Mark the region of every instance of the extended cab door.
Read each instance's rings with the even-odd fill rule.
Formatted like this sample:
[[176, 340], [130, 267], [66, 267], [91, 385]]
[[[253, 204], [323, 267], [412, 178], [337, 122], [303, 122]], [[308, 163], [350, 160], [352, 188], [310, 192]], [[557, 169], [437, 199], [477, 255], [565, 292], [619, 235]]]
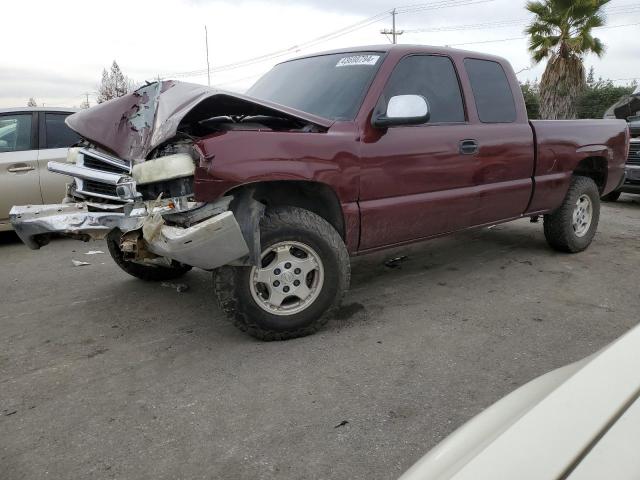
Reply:
[[383, 106], [394, 95], [423, 95], [429, 104], [431, 116], [426, 124], [415, 126], [398, 126], [380, 129], [367, 125], [362, 139], [360, 196], [361, 230], [360, 251], [412, 241], [517, 216], [524, 212], [530, 197], [533, 165], [533, 137], [525, 115], [523, 123], [483, 123], [478, 120], [469, 82], [466, 78], [462, 59], [433, 54], [407, 55], [400, 60], [389, 77], [379, 102]]
[[46, 164], [50, 161], [66, 162], [68, 148], [79, 141], [80, 137], [65, 124], [65, 119], [72, 113], [68, 112], [40, 112], [40, 128], [39, 139], [40, 149], [38, 153], [38, 166], [40, 174], [40, 182], [43, 201], [46, 204], [60, 203], [66, 194], [66, 184], [71, 183], [73, 178], [63, 175], [49, 172]]
[[528, 121], [520, 87], [509, 64], [486, 59], [464, 58], [463, 63], [466, 74], [464, 77], [469, 107], [470, 129], [469, 137], [475, 141], [478, 147], [477, 152], [468, 158], [475, 166], [478, 203], [471, 218], [470, 226], [486, 224], [519, 217], [525, 212], [531, 199], [535, 161], [535, 153], [533, 131]]
[[8, 218], [11, 207], [15, 205], [42, 204], [37, 165], [36, 132], [36, 114], [32, 112], [0, 113], [0, 231], [10, 228]]

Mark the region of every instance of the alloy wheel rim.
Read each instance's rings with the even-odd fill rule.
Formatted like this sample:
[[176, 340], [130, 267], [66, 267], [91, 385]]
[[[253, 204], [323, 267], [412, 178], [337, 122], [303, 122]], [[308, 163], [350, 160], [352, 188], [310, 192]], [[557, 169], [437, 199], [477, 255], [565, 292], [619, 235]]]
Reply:
[[572, 225], [574, 232], [577, 237], [583, 237], [588, 232], [592, 222], [593, 214], [593, 209], [592, 202], [589, 196], [583, 193], [576, 202], [576, 206], [573, 212], [572, 221]]
[[250, 290], [253, 298], [262, 309], [272, 314], [285, 316], [298, 313], [309, 307], [317, 298], [321, 292], [324, 281], [324, 270], [322, 262], [316, 251], [304, 243], [293, 241], [286, 241], [277, 243], [265, 249], [261, 255], [262, 267], [253, 266], [250, 275]]

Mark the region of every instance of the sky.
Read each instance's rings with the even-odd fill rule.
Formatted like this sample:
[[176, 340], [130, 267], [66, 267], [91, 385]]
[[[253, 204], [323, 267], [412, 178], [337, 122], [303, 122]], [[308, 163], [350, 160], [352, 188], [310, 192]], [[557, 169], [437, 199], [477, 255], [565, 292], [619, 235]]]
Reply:
[[[532, 65], [523, 31], [530, 16], [525, 9], [526, 0], [298, 0], [294, 2], [282, 0], [259, 1], [173, 0], [22, 0], [4, 5], [2, 35], [5, 47], [0, 58], [0, 107], [25, 106], [31, 96], [40, 105], [60, 107], [78, 107], [87, 94], [93, 106], [103, 69], [116, 60], [125, 74], [138, 84], [160, 77], [208, 84], [204, 29], [207, 25], [212, 86], [242, 92], [280, 60], [336, 48], [387, 43], [389, 39], [379, 31], [391, 27], [391, 10], [397, 6], [397, 28], [405, 32], [397, 38], [400, 44], [446, 45], [503, 56], [511, 62], [521, 81], [540, 79], [545, 64]], [[608, 48], [603, 58], [588, 56], [584, 63], [595, 68], [596, 75], [624, 84], [640, 76], [640, 3], [636, 0], [612, 0], [608, 7], [607, 27], [595, 31]], [[266, 60], [242, 63], [266, 55]]]

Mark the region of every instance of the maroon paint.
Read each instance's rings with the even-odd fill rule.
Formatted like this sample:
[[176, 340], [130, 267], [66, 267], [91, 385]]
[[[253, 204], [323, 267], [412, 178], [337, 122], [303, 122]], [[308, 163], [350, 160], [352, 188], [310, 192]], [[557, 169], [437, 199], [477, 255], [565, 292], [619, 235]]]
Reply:
[[335, 193], [342, 207], [346, 230], [346, 245], [352, 253], [358, 249], [360, 219], [357, 204], [360, 163], [358, 154], [359, 144], [354, 122], [338, 122], [326, 133], [283, 132], [273, 131], [228, 131], [210, 136], [196, 143], [203, 156], [195, 177], [195, 194], [198, 201], [212, 201], [237, 186], [258, 182], [290, 180], [312, 181], [328, 185]]
[[[230, 131], [203, 138], [197, 144], [204, 155], [196, 172], [195, 193], [199, 201], [211, 201], [240, 185], [277, 180], [302, 180], [323, 183], [332, 188], [340, 202], [345, 220], [347, 248], [353, 254], [417, 240], [475, 226], [504, 221], [528, 214], [549, 212], [560, 205], [566, 193], [572, 172], [582, 159], [595, 156], [608, 160], [608, 178], [604, 194], [614, 189], [622, 177], [628, 139], [627, 127], [624, 121], [528, 122], [520, 87], [510, 65], [501, 58], [450, 49], [412, 46], [382, 46], [357, 49], [385, 53], [383, 62], [354, 122], [337, 122], [322, 133]], [[459, 124], [439, 124], [375, 129], [370, 125], [371, 114], [389, 76], [400, 59], [409, 54], [448, 55], [456, 67], [465, 103], [467, 121]], [[469, 81], [464, 70], [464, 58], [488, 59], [500, 63], [506, 72], [516, 102], [517, 120], [508, 124], [484, 124], [479, 121]], [[475, 139], [480, 146], [476, 155], [460, 155], [458, 142], [464, 139]], [[350, 52], [355, 50], [342, 50], [328, 53]]]
[[535, 171], [536, 189], [528, 212], [545, 211], [555, 208], [563, 199], [569, 185], [571, 174], [582, 160], [591, 157], [602, 157], [608, 162], [608, 172], [605, 192], [610, 192], [616, 188], [623, 174], [628, 145], [628, 132], [618, 121], [608, 120], [538, 121], [532, 119], [531, 124], [536, 133], [538, 148]]

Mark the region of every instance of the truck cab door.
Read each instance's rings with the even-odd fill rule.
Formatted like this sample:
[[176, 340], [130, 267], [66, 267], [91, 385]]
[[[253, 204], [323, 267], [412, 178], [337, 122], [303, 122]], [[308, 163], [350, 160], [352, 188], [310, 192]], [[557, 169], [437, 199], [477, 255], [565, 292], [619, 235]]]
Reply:
[[46, 204], [60, 203], [66, 193], [66, 184], [73, 181], [70, 177], [48, 171], [47, 166], [49, 161], [66, 162], [68, 148], [77, 143], [81, 138], [65, 124], [65, 119], [71, 114], [67, 112], [41, 112], [39, 122], [40, 128], [39, 139], [40, 149], [38, 153], [38, 167], [40, 174], [40, 182], [43, 201]]
[[475, 165], [475, 177], [474, 184], [477, 189], [477, 204], [468, 226], [482, 225], [517, 218], [526, 211], [532, 195], [535, 154], [533, 131], [528, 121], [521, 93], [513, 72], [508, 77], [502, 64], [496, 61], [484, 59], [465, 58], [463, 62], [464, 68], [469, 84], [467, 96], [471, 120], [470, 133], [477, 145], [476, 153], [468, 156], [468, 161]]
[[361, 140], [361, 171], [360, 192], [361, 228], [360, 251], [407, 242], [459, 229], [467, 225], [477, 200], [472, 193], [477, 168], [462, 151], [460, 141], [470, 137], [460, 85], [452, 60], [448, 56], [434, 55], [411, 55], [401, 59], [392, 72], [376, 108], [385, 108], [389, 99], [398, 95], [420, 95], [426, 99], [429, 106], [430, 118], [424, 125], [396, 126], [382, 129], [367, 125]]
[[524, 213], [531, 197], [534, 162], [533, 134], [522, 105], [516, 104], [511, 85], [501, 65], [493, 61], [457, 58], [456, 63], [446, 55], [407, 55], [398, 62], [388, 80], [378, 104], [382, 106], [395, 95], [421, 95], [428, 101], [431, 117], [426, 124], [411, 126], [398, 126], [381, 129], [366, 125], [361, 141], [361, 176], [360, 193], [361, 227], [360, 251], [414, 241], [467, 228], [516, 218]]
[[38, 167], [37, 161], [38, 153], [36, 146], [36, 122], [37, 114], [33, 112], [0, 113], [0, 230], [10, 229], [9, 218], [9, 212], [13, 205], [42, 204], [40, 189]]

